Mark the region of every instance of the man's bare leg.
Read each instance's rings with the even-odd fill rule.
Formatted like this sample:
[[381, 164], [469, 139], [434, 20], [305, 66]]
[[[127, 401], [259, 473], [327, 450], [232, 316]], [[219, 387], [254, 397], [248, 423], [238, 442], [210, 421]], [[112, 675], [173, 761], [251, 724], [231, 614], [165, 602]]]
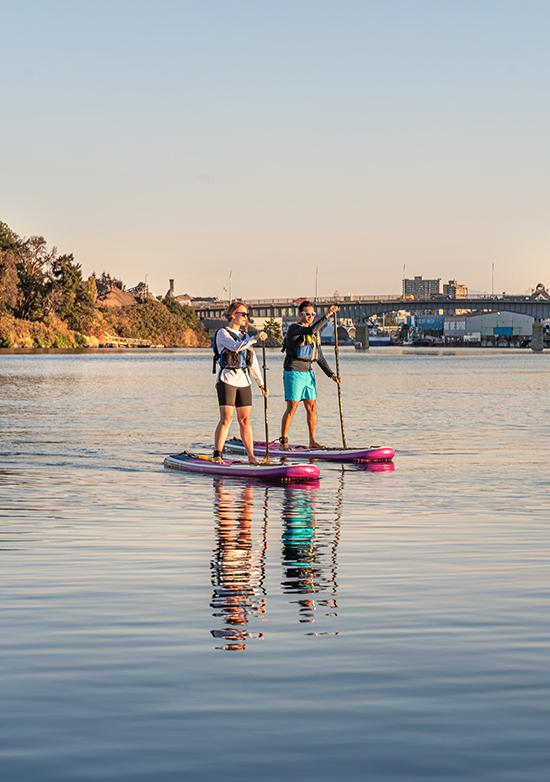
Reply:
[[299, 406], [299, 401], [287, 401], [287, 406], [282, 418], [281, 427], [281, 443], [284, 450], [289, 450], [288, 441], [288, 435], [293, 418]]
[[309, 430], [309, 448], [320, 448], [324, 447], [317, 442], [316, 438], [317, 416], [317, 411], [316, 400], [304, 400], [304, 405], [306, 410], [308, 430]]

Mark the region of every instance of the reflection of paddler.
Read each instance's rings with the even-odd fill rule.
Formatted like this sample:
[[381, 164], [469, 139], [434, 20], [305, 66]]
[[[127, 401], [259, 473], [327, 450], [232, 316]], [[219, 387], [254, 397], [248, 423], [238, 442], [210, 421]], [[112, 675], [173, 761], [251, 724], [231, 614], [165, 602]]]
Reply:
[[[284, 593], [311, 594], [319, 591], [316, 577], [319, 566], [315, 530], [315, 506], [316, 494], [304, 488], [286, 487], [282, 513], [283, 525], [282, 542], [283, 577], [282, 586]], [[313, 621], [315, 604], [311, 598], [304, 598], [298, 601], [300, 608], [300, 621], [307, 622]]]
[[[255, 616], [265, 613], [265, 598], [262, 594], [261, 585], [263, 581], [265, 546], [261, 547], [260, 552], [254, 552], [251, 528], [253, 501], [253, 487], [249, 485], [243, 487], [238, 496], [226, 488], [221, 481], [215, 481], [215, 511], [218, 518], [216, 546], [211, 564], [213, 591], [211, 606], [215, 611], [214, 616], [222, 617], [226, 625], [223, 629], [212, 631], [212, 636], [225, 639], [229, 642], [222, 648], [232, 651], [244, 651], [245, 641], [252, 635], [245, 630], [250, 616]], [[255, 637], [262, 637], [261, 633]]]

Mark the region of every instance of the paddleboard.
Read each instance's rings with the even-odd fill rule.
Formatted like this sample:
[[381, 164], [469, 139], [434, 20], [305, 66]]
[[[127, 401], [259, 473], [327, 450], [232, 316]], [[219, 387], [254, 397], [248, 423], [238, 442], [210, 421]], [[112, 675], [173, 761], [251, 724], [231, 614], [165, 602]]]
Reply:
[[320, 469], [315, 465], [306, 463], [298, 464], [279, 464], [251, 465], [246, 462], [225, 459], [222, 463], [215, 462], [209, 457], [184, 452], [180, 454], [167, 456], [164, 461], [165, 468], [187, 472], [231, 477], [252, 478], [261, 480], [289, 482], [316, 481], [320, 478]]
[[[284, 450], [278, 440], [269, 443], [269, 456], [274, 458], [291, 459], [308, 459], [312, 458], [320, 460], [343, 462], [389, 462], [394, 458], [395, 452], [392, 448], [373, 446], [366, 448], [340, 448], [312, 449], [299, 445], [290, 445], [290, 450]], [[237, 454], [247, 453], [240, 438], [232, 438], [226, 441], [225, 449], [229, 452]], [[254, 441], [254, 453], [258, 456], [265, 456], [265, 441]]]

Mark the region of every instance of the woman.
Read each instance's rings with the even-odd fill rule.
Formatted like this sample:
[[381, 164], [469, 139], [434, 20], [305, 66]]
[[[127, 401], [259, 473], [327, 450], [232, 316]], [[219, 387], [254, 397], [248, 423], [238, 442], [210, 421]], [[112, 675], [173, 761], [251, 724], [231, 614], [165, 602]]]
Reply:
[[[242, 442], [247, 450], [249, 464], [255, 465], [259, 463], [254, 454], [253, 447], [253, 438], [250, 420], [252, 401], [251, 376], [256, 382], [265, 397], [269, 393], [264, 386], [257, 358], [251, 346], [256, 343], [256, 337], [245, 333], [249, 322], [248, 306], [242, 301], [232, 301], [227, 309], [228, 326], [217, 331], [215, 338], [215, 355], [217, 359], [217, 380], [216, 385], [220, 414], [220, 418], [215, 433], [215, 449], [213, 455], [215, 461], [222, 463], [222, 453], [236, 406]], [[257, 337], [262, 342], [268, 338], [265, 332], [261, 332]]]

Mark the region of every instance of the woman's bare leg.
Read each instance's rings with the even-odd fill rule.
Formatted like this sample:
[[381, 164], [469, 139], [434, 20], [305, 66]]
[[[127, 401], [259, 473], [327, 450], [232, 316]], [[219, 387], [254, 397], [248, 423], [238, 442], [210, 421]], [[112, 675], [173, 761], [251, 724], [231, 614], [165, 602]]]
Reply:
[[250, 417], [252, 406], [243, 406], [237, 408], [237, 416], [240, 429], [241, 439], [246, 449], [248, 456], [248, 462], [251, 464], [258, 464], [259, 462], [254, 454], [253, 445], [253, 437], [250, 419]]
[[[226, 405], [220, 405], [219, 408], [220, 414], [220, 418], [215, 431], [215, 450], [222, 452], [233, 416], [234, 407]], [[222, 461], [220, 456], [217, 461]]]

